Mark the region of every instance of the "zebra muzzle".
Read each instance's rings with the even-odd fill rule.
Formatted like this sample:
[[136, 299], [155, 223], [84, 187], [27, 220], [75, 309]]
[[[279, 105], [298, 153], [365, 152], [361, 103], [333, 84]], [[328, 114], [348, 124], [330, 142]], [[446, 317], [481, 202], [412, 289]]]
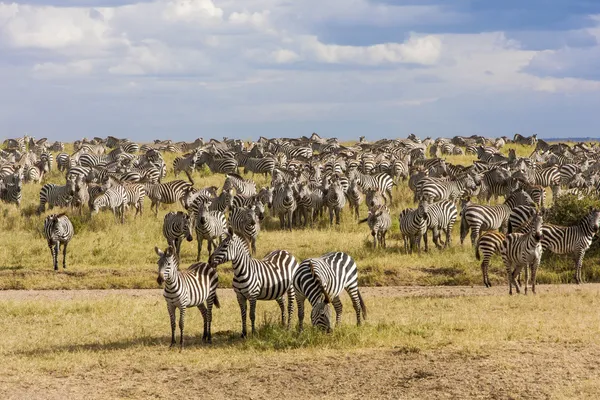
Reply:
[[160, 275], [158, 275], [157, 279], [157, 283], [158, 285], [162, 285], [164, 281], [164, 278]]

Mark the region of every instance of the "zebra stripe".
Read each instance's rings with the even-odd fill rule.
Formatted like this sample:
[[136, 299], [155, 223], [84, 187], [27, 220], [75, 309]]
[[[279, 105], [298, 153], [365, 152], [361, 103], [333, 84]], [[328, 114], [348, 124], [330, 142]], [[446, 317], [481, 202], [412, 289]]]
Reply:
[[63, 248], [63, 269], [66, 269], [67, 264], [66, 259], [66, 255], [68, 243], [70, 242], [74, 235], [74, 231], [72, 223], [65, 214], [52, 214], [45, 217], [44, 224], [43, 233], [52, 254], [54, 270], [58, 270], [58, 256], [61, 244]]
[[427, 228], [427, 218], [428, 206], [427, 202], [420, 202], [417, 209], [404, 209], [399, 216], [400, 230], [404, 243], [404, 249], [407, 254], [412, 254], [414, 246], [416, 246], [420, 254], [420, 246], [421, 238], [423, 237], [425, 244], [425, 251], [428, 251], [427, 238], [426, 234]]
[[346, 203], [346, 199], [341, 184], [336, 180], [331, 183], [331, 184], [326, 193], [325, 201], [329, 210], [330, 222], [331, 226], [333, 222], [334, 215], [335, 213], [336, 225], [340, 225], [340, 212], [344, 207]]
[[381, 192], [382, 193], [387, 193], [391, 205], [392, 201], [392, 188], [395, 184], [391, 176], [386, 173], [380, 173], [373, 175], [367, 175], [362, 173], [356, 169], [352, 169], [349, 173], [348, 179], [356, 179], [362, 190], [365, 191], [368, 189], [373, 189]]
[[252, 254], [256, 254], [256, 239], [260, 231], [260, 225], [258, 216], [253, 208], [240, 207], [238, 208], [232, 208], [229, 219], [229, 223], [232, 228], [234, 233], [246, 240], [251, 244]]
[[457, 218], [458, 214], [456, 206], [452, 201], [442, 201], [440, 202], [432, 203], [428, 205], [427, 218], [427, 229], [432, 231], [432, 241], [439, 250], [443, 247], [439, 244], [441, 232], [444, 232], [446, 236], [445, 239], [444, 248], [451, 246], [451, 236], [452, 230]]
[[185, 236], [187, 241], [193, 241], [192, 232], [192, 228], [193, 222], [189, 215], [180, 211], [177, 212], [170, 212], [165, 215], [163, 222], [163, 233], [168, 245], [174, 247], [176, 256], [179, 257], [180, 253], [181, 244]]
[[280, 220], [280, 228], [283, 229], [289, 228], [290, 232], [292, 229], [292, 216], [297, 207], [296, 201], [292, 187], [289, 183], [284, 183], [275, 188], [273, 196], [273, 205], [272, 207], [274, 215], [278, 215]]
[[182, 202], [182, 206], [184, 206], [183, 200], [188, 194], [192, 187], [191, 184], [182, 180], [175, 180], [165, 183], [151, 184], [149, 183], [145, 184], [146, 195], [152, 201], [151, 210], [154, 210], [156, 217], [158, 214], [159, 207], [161, 203], [168, 204], [172, 204], [178, 201]]
[[111, 209], [115, 217], [124, 223], [124, 216], [127, 203], [127, 195], [124, 187], [120, 185], [116, 185], [107, 189], [100, 195], [93, 200], [91, 211], [93, 216], [101, 210], [99, 209], [107, 208]]
[[56, 206], [63, 207], [69, 206], [73, 198], [75, 191], [75, 183], [74, 179], [67, 179], [66, 184], [62, 186], [54, 184], [45, 184], [40, 191], [40, 204], [37, 211], [40, 215], [44, 210], [47, 203], [50, 209]]
[[223, 187], [224, 190], [229, 190], [235, 188], [237, 195], [241, 195], [247, 197], [251, 196], [256, 195], [256, 185], [253, 181], [247, 180], [236, 174], [227, 174]]
[[227, 222], [224, 214], [219, 211], [210, 211], [209, 208], [212, 202], [209, 201], [205, 202], [199, 202], [195, 219], [195, 230], [197, 238], [197, 261], [199, 261], [201, 253], [202, 243], [205, 238], [207, 240], [208, 254], [211, 255], [212, 250], [216, 248], [217, 246], [213, 240], [217, 239], [221, 240], [227, 231]]
[[500, 254], [500, 247], [505, 238], [503, 233], [496, 231], [487, 231], [482, 233], [477, 242], [475, 255], [477, 260], [481, 260], [481, 267], [484, 285], [487, 287], [492, 287], [488, 273], [491, 257], [495, 254]]
[[370, 208], [366, 219], [359, 221], [359, 223], [367, 222], [374, 241], [373, 248], [377, 248], [378, 242], [381, 248], [386, 248], [386, 236], [387, 232], [391, 227], [392, 221], [389, 209], [385, 206], [377, 206], [379, 207]]

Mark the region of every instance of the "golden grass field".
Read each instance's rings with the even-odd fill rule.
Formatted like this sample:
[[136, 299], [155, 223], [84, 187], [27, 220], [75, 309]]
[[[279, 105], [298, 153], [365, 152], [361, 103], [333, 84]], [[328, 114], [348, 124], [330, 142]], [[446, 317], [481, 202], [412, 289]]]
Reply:
[[[12, 205], [0, 204], [0, 289], [70, 289], [155, 288], [156, 257], [153, 246], [167, 246], [162, 233], [163, 216], [169, 211], [182, 209], [180, 205], [163, 206], [157, 219], [150, 211], [150, 203], [147, 199], [143, 217], [135, 219], [131, 210], [124, 225], [117, 223], [110, 212], [104, 212], [90, 220], [87, 210], [82, 216], [74, 215], [72, 211], [66, 210], [74, 223], [76, 234], [68, 249], [68, 269], [57, 273], [52, 270], [51, 255], [42, 234], [43, 219], [51, 210], [40, 216], [21, 216], [23, 210], [29, 214], [39, 203], [40, 184], [25, 184], [23, 191], [23, 200], [21, 210]], [[366, 286], [409, 285], [481, 285], [481, 273], [468, 237], [462, 247], [459, 242], [459, 220], [454, 228], [452, 248], [440, 251], [432, 245], [429, 253], [409, 255], [404, 254], [398, 232], [398, 213], [404, 208], [414, 206], [406, 181], [394, 188], [393, 225], [386, 249], [373, 249], [367, 224], [358, 225], [347, 207], [343, 212], [341, 225], [330, 227], [328, 217], [318, 222], [313, 229], [296, 229], [292, 232], [280, 231], [278, 219], [268, 216], [257, 242], [257, 255], [260, 257], [275, 249], [287, 249], [300, 260], [335, 250], [346, 251], [356, 259], [360, 273], [360, 285]], [[538, 275], [539, 283], [566, 283], [572, 281], [573, 265], [570, 259], [563, 257], [557, 261], [543, 262]], [[194, 174], [196, 186], [222, 185], [225, 177], [201, 171]], [[186, 266], [196, 261], [196, 240], [182, 244], [182, 265]], [[505, 280], [503, 264], [499, 258], [492, 263], [490, 278], [494, 284], [503, 284]], [[586, 257], [584, 268], [587, 279], [592, 281], [600, 279], [600, 269], [596, 269], [596, 262]], [[221, 287], [229, 287], [231, 280], [231, 273], [227, 266], [221, 268]], [[476, 157], [467, 156], [448, 156], [446, 160], [460, 164], [470, 164]], [[47, 182], [64, 183], [64, 178], [56, 169], [47, 177]], [[172, 161], [176, 155], [168, 153], [164, 156], [170, 171], [165, 181], [174, 179], [172, 172]], [[516, 146], [519, 155], [529, 155], [533, 148]], [[263, 177], [257, 175], [255, 179], [259, 187], [269, 184]], [[363, 203], [360, 211], [362, 216], [366, 216], [367, 209]], [[207, 259], [206, 243], [201, 258]], [[509, 144], [502, 151], [508, 153]], [[180, 174], [179, 179], [185, 179], [185, 174]]]

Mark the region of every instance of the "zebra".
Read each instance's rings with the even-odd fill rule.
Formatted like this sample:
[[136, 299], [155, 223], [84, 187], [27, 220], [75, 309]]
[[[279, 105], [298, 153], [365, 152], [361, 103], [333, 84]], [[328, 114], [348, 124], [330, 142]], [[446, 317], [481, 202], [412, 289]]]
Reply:
[[367, 189], [365, 193], [365, 201], [368, 208], [378, 207], [383, 206], [387, 204], [387, 200], [384, 195], [380, 192], [374, 189]]
[[537, 213], [527, 233], [515, 233], [507, 234], [500, 247], [500, 253], [503, 259], [507, 274], [509, 287], [509, 294], [512, 295], [512, 287], [515, 286], [517, 293], [520, 293], [520, 288], [516, 278], [520, 273], [521, 269], [525, 267], [525, 293], [526, 295], [529, 283], [529, 271], [531, 271], [532, 286], [531, 289], [535, 295], [536, 277], [537, 269], [539, 265], [543, 251], [542, 242], [543, 233], [542, 229], [543, 219], [541, 213]]
[[199, 156], [198, 152], [195, 151], [190, 154], [185, 155], [182, 157], [176, 157], [173, 162], [174, 174], [176, 178], [180, 172], [184, 172], [187, 176], [189, 181], [193, 186], [194, 182], [191, 174], [192, 174], [198, 160]]
[[600, 211], [596, 209], [592, 209], [575, 225], [566, 227], [548, 224], [545, 224], [542, 229], [543, 236], [542, 241], [542, 246], [545, 251], [549, 251], [555, 254], [574, 254], [576, 262], [575, 280], [577, 284], [583, 283], [581, 274], [583, 258], [590, 246], [593, 238], [600, 228]]
[[226, 175], [225, 181], [223, 185], [223, 190], [229, 190], [234, 187], [237, 195], [241, 195], [247, 197], [249, 197], [257, 194], [256, 185], [253, 181], [247, 180], [236, 174], [231, 173]]
[[244, 164], [244, 173], [251, 172], [254, 174], [256, 173], [260, 173], [264, 174], [265, 178], [270, 174], [272, 175], [276, 163], [275, 159], [271, 157], [259, 158], [253, 158], [251, 157], [246, 160]]
[[163, 234], [167, 241], [167, 244], [175, 249], [175, 254], [179, 259], [181, 246], [184, 236], [189, 243], [193, 240], [192, 231], [193, 219], [187, 214], [178, 210], [178, 212], [170, 212], [165, 215], [163, 222]]
[[22, 196], [22, 182], [21, 175], [17, 173], [14, 173], [0, 180], [0, 200], [7, 203], [14, 203], [18, 207], [20, 207]]
[[471, 242], [474, 247], [479, 234], [483, 230], [489, 230], [505, 228], [507, 225], [511, 210], [520, 205], [534, 205], [533, 201], [529, 195], [523, 190], [517, 190], [507, 197], [504, 204], [496, 205], [481, 205], [473, 204], [468, 206], [463, 212], [461, 220], [460, 240], [462, 245], [470, 229], [471, 231]]
[[227, 231], [227, 222], [224, 214], [219, 211], [210, 211], [209, 208], [212, 202], [208, 201], [199, 203], [195, 219], [195, 230], [197, 238], [197, 257], [196, 261], [200, 260], [203, 239], [207, 239], [208, 254], [210, 256], [213, 249], [217, 247], [214, 241], [216, 239], [221, 240]]
[[522, 205], [520, 206], [514, 207], [511, 211], [508, 221], [507, 229], [507, 233], [519, 232], [522, 233], [527, 229], [530, 222], [533, 217], [537, 212], [537, 208], [533, 206], [529, 205]]
[[75, 193], [75, 180], [71, 178], [68, 178], [65, 185], [60, 186], [55, 184], [50, 184], [50, 183], [43, 185], [40, 191], [40, 204], [37, 211], [38, 215], [45, 211], [46, 203], [51, 210], [54, 206], [65, 207], [69, 206]]
[[390, 230], [392, 222], [391, 216], [389, 210], [386, 206], [377, 206], [379, 207], [369, 209], [368, 217], [358, 222], [361, 223], [367, 222], [374, 241], [373, 248], [376, 248], [379, 241], [379, 246], [386, 249], [386, 235], [388, 230]]
[[275, 188], [273, 196], [273, 205], [272, 207], [274, 215], [278, 215], [280, 220], [280, 228], [283, 229], [289, 228], [290, 232], [292, 229], [292, 216], [297, 207], [297, 205], [292, 185], [288, 183], [284, 183]]
[[455, 181], [443, 181], [435, 180], [435, 178], [423, 178], [416, 187], [420, 187], [420, 196], [417, 197], [418, 200], [425, 200], [430, 202], [446, 200], [455, 201], [467, 190], [472, 192], [476, 190], [477, 186], [474, 178], [468, 174]]
[[458, 214], [456, 206], [453, 202], [445, 200], [445, 201], [432, 203], [428, 205], [427, 218], [427, 229], [432, 231], [432, 241], [439, 250], [443, 247], [439, 244], [441, 233], [442, 231], [446, 234], [444, 248], [450, 246], [452, 229], [456, 221]]
[[517, 133], [516, 132], [513, 139], [513, 143], [523, 145], [527, 145], [532, 146], [537, 144], [537, 134], [527, 137], [525, 137]]
[[180, 348], [184, 347], [184, 323], [187, 307], [198, 307], [204, 319], [203, 342], [212, 343], [211, 329], [213, 305], [220, 309], [220, 304], [217, 296], [218, 278], [217, 270], [204, 263], [194, 263], [185, 271], [179, 271], [179, 259], [171, 245], [164, 252], [156, 246], [155, 251], [159, 258], [157, 284], [165, 283], [163, 294], [167, 304], [171, 328], [171, 348], [175, 345], [176, 316], [175, 311], [179, 307], [180, 315], [179, 323], [180, 333]]
[[229, 219], [229, 223], [232, 228], [234, 233], [246, 240], [251, 244], [252, 255], [256, 255], [256, 239], [260, 231], [260, 224], [254, 208], [238, 207], [231, 210]]
[[201, 166], [207, 164], [212, 173], [220, 173], [229, 174], [237, 172], [238, 165], [237, 161], [233, 158], [216, 158], [211, 154], [205, 151], [202, 151], [200, 156], [198, 159], [198, 163], [197, 165]]
[[68, 217], [64, 214], [50, 214], [45, 218], [44, 223], [43, 233], [52, 254], [54, 271], [58, 271], [58, 259], [61, 244], [63, 248], [63, 269], [66, 269], [67, 265], [66, 259], [67, 247], [74, 235], [74, 229], [72, 224]]
[[116, 185], [107, 189], [100, 195], [93, 200], [91, 210], [91, 214], [94, 215], [98, 213], [101, 208], [110, 208], [117, 219], [124, 223], [124, 216], [128, 201], [126, 192], [124, 187], [120, 185]]
[[82, 176], [77, 176], [75, 186], [75, 192], [73, 198], [71, 202], [71, 207], [79, 209], [79, 214], [82, 215], [84, 204], [89, 206], [90, 202], [90, 196], [88, 184], [87, 184]]
[[136, 209], [135, 218], [139, 214], [141, 217], [143, 214], [143, 210], [144, 200], [146, 196], [146, 192], [144, 184], [135, 183], [123, 182], [123, 186], [125, 190], [127, 197], [127, 206], [132, 206]]
[[294, 286], [298, 308], [299, 330], [303, 330], [304, 312], [304, 303], [307, 298], [312, 306], [311, 321], [313, 325], [329, 332], [332, 328], [330, 304], [331, 302], [336, 312], [336, 326], [341, 323], [343, 306], [340, 300], [341, 291], [346, 290], [351, 299], [357, 318], [357, 325], [361, 325], [361, 315], [366, 320], [367, 310], [358, 287], [358, 270], [355, 260], [345, 252], [330, 252], [319, 257], [307, 259], [301, 262], [293, 277]]
[[32, 165], [25, 167], [25, 173], [24, 171], [25, 180], [29, 182], [41, 183], [45, 175], [45, 174], [49, 172], [48, 163], [45, 161], [40, 160]]
[[374, 189], [382, 193], [386, 193], [388, 197], [391, 205], [392, 201], [392, 187], [396, 185], [390, 175], [386, 173], [380, 173], [373, 175], [367, 175], [362, 173], [356, 169], [353, 169], [349, 171], [348, 179], [355, 179], [360, 186], [363, 191], [366, 191], [368, 189]]
[[495, 254], [500, 254], [500, 247], [505, 238], [503, 233], [496, 231], [484, 231], [479, 237], [476, 244], [476, 251], [475, 255], [477, 260], [481, 260], [481, 267], [484, 285], [488, 288], [492, 286], [489, 277], [488, 273], [491, 257]]
[[242, 337], [247, 337], [246, 313], [248, 300], [250, 304], [250, 315], [252, 334], [255, 334], [255, 313], [257, 300], [276, 300], [281, 310], [282, 325], [285, 325], [285, 307], [283, 297], [286, 292], [288, 298], [287, 327], [290, 327], [294, 304], [295, 296], [293, 281], [294, 274], [298, 268], [298, 263], [292, 254], [284, 250], [275, 250], [268, 254], [261, 260], [252, 258], [246, 241], [234, 234], [231, 227], [222, 242], [209, 258], [209, 264], [215, 267], [228, 261], [232, 261], [234, 275], [232, 285], [237, 297], [241, 312], [242, 326]]
[[151, 184], [149, 183], [145, 184], [145, 189], [147, 197], [152, 201], [151, 210], [154, 210], [156, 217], [158, 214], [158, 210], [161, 203], [168, 204], [172, 204], [178, 201], [181, 201], [183, 206], [183, 200], [193, 186], [189, 183], [182, 180], [176, 180], [165, 183]]
[[428, 251], [427, 238], [426, 234], [427, 228], [427, 219], [428, 205], [426, 201], [421, 201], [416, 209], [409, 208], [402, 211], [399, 216], [400, 230], [404, 243], [405, 253], [412, 254], [414, 246], [416, 246], [420, 254], [420, 245], [421, 237], [423, 237], [425, 245], [425, 251]]
[[340, 225], [340, 211], [344, 208], [346, 201], [345, 195], [343, 190], [339, 182], [336, 180], [331, 183], [331, 184], [326, 194], [325, 201], [329, 210], [330, 222], [330, 227], [333, 223], [334, 213], [335, 215], [336, 225]]
[[363, 195], [358, 184], [357, 185], [356, 180], [352, 180], [346, 194], [347, 199], [350, 206], [351, 212], [355, 215], [356, 219], [359, 219], [359, 209], [360, 205], [363, 201]]

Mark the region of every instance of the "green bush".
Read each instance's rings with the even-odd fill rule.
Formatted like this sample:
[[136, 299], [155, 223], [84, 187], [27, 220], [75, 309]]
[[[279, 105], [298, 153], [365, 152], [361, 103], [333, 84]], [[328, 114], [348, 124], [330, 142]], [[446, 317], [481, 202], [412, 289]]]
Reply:
[[587, 196], [582, 199], [578, 199], [577, 196], [568, 194], [557, 198], [548, 213], [546, 219], [548, 223], [566, 226], [577, 224], [589, 211], [591, 207], [600, 209], [600, 200]]

